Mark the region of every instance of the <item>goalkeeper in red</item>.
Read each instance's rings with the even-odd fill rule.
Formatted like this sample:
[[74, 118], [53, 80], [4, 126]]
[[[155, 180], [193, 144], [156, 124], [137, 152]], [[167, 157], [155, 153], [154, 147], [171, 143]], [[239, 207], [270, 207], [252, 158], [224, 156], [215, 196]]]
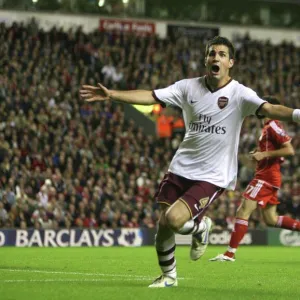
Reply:
[[[281, 178], [280, 165], [283, 161], [283, 157], [294, 155], [294, 149], [291, 143], [291, 139], [285, 131], [279, 121], [265, 118], [263, 120], [264, 126], [259, 141], [259, 146], [258, 150], [250, 153], [251, 158], [257, 162], [256, 170], [254, 178], [249, 184], [246, 189], [242, 194], [243, 198], [240, 206], [237, 211], [234, 229], [231, 235], [229, 246], [226, 252], [209, 260], [212, 261], [235, 261], [235, 254], [240, 243], [248, 229], [248, 220], [253, 211], [260, 206], [264, 220], [268, 226], [282, 228], [300, 232], [300, 221], [298, 221], [286, 216], [278, 216], [276, 212], [277, 205], [280, 203], [277, 196], [278, 190], [281, 185]], [[271, 104], [280, 104], [276, 98], [270, 97], [263, 97]]]

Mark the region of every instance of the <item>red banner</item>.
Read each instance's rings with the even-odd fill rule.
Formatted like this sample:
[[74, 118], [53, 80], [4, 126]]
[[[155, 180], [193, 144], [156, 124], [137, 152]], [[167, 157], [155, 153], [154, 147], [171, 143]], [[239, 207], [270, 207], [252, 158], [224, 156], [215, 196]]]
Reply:
[[130, 33], [134, 32], [135, 33], [144, 35], [147, 34], [154, 34], [155, 32], [155, 23], [149, 22], [132, 21], [126, 20], [127, 21], [122, 20], [112, 19], [101, 19], [100, 22], [100, 28], [99, 26], [100, 31], [114, 31], [119, 32]]

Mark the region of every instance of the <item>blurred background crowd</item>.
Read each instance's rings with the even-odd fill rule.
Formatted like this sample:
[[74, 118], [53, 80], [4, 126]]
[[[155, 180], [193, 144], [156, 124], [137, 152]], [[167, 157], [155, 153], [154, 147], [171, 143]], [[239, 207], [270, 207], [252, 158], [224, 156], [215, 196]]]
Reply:
[[[176, 120], [182, 120], [178, 112], [161, 110], [160, 114], [169, 127], [169, 134], [155, 136], [146, 134], [142, 125], [127, 117], [121, 104], [111, 103], [86, 103], [79, 98], [79, 87], [85, 83], [95, 85], [98, 81], [113, 89], [153, 89], [167, 86], [180, 79], [205, 75], [204, 63], [204, 46], [207, 40], [193, 39], [182, 37], [175, 39], [161, 39], [156, 36], [119, 35], [96, 31], [86, 34], [79, 28], [67, 31], [55, 28], [48, 32], [42, 31], [33, 19], [30, 24], [15, 23], [11, 26], [0, 23], [0, 227], [11, 228], [89, 228], [154, 227], [158, 218], [158, 210], [154, 200], [154, 194], [183, 136], [181, 130], [172, 130]], [[269, 41], [251, 40], [247, 35], [234, 40], [237, 51], [234, 77], [240, 82], [256, 90], [259, 95], [277, 95], [285, 105], [300, 108], [300, 49], [291, 44], [272, 45]], [[218, 229], [231, 229], [242, 192], [255, 171], [247, 162], [247, 153], [254, 148], [259, 135], [260, 121], [255, 118], [249, 118], [244, 122], [240, 146], [239, 182], [236, 191], [227, 191], [210, 207], [209, 214]], [[292, 139], [297, 154], [282, 164], [283, 186], [279, 193], [281, 203], [278, 208], [281, 214], [288, 214], [295, 218], [300, 218], [300, 169], [299, 165], [300, 151], [300, 127], [293, 123], [285, 123], [286, 129]], [[249, 228], [264, 227], [258, 210], [251, 218]]]
[[115, 16], [149, 18], [167, 20], [173, 20], [229, 24], [254, 25], [258, 25], [278, 27], [299, 28], [300, 24], [299, 14], [300, 14], [299, 0], [246, 0], [240, 1], [232, 0], [228, 1], [218, 0], [184, 0], [186, 1], [174, 0], [0, 0], [0, 9], [7, 9], [31, 11], [47, 11], [63, 13], [97, 14]]

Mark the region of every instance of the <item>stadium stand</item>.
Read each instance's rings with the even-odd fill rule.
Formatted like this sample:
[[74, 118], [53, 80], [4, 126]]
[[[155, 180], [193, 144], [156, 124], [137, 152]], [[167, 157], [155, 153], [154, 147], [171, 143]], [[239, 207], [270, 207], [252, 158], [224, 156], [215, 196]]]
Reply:
[[[0, 112], [1, 116], [0, 131], [0, 228], [87, 228], [154, 227], [158, 217], [158, 212], [154, 199], [154, 194], [181, 139], [181, 132], [159, 138], [145, 134], [141, 125], [126, 117], [122, 105], [109, 103], [90, 105], [79, 98], [78, 91], [81, 84], [101, 82], [111, 88], [126, 89], [152, 89], [166, 86], [182, 78], [204, 75], [202, 46], [205, 40], [196, 42], [183, 37], [175, 41], [162, 40], [155, 36], [143, 37], [134, 35], [122, 36], [95, 31], [85, 35], [80, 28], [66, 32], [56, 28], [46, 33], [33, 22], [28, 25], [14, 23], [10, 28], [1, 22], [0, 29], [1, 52], [0, 61]], [[267, 41], [255, 41], [246, 36], [234, 41], [237, 48], [237, 63], [233, 74], [237, 80], [254, 89], [261, 95], [269, 94], [278, 95], [284, 104], [294, 107], [300, 107], [300, 50], [291, 44], [272, 45]], [[239, 181], [236, 191], [224, 193], [216, 203], [210, 207], [208, 214], [219, 229], [232, 228], [235, 211], [240, 201], [240, 193], [251, 178], [252, 172], [244, 163], [246, 154], [255, 147], [259, 120], [248, 118], [244, 124], [240, 146], [240, 160]], [[293, 145], [298, 152], [294, 158], [283, 163], [283, 186], [280, 192], [281, 204], [279, 208], [281, 214], [287, 213], [296, 218], [300, 218], [300, 187], [299, 146], [300, 142], [299, 127], [293, 123], [286, 125], [288, 133], [293, 137]], [[249, 228], [254, 228], [263, 224], [258, 211], [250, 221]]]

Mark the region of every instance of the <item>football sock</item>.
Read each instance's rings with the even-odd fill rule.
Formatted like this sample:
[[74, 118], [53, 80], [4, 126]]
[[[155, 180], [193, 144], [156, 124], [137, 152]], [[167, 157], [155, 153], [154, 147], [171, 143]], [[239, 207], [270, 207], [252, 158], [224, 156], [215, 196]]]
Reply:
[[300, 221], [298, 221], [289, 217], [285, 216], [278, 216], [277, 222], [275, 226], [276, 227], [287, 229], [294, 231], [300, 231]]
[[194, 219], [187, 221], [177, 232], [180, 234], [185, 235], [194, 234], [202, 232], [206, 229], [206, 225], [204, 221], [201, 220], [200, 223], [197, 219], [193, 220]]
[[228, 249], [227, 250], [224, 254], [225, 255], [231, 258], [235, 256], [234, 255], [241, 241], [246, 233], [248, 229], [248, 220], [243, 219], [239, 218], [236, 218], [235, 225], [231, 235], [231, 237]]
[[156, 251], [157, 253], [159, 265], [163, 274], [176, 279], [177, 275], [176, 265], [175, 252], [176, 245], [175, 242], [175, 236], [174, 232], [170, 231], [168, 236], [167, 238], [163, 237], [164, 238], [160, 237], [160, 233], [159, 230], [155, 238]]

